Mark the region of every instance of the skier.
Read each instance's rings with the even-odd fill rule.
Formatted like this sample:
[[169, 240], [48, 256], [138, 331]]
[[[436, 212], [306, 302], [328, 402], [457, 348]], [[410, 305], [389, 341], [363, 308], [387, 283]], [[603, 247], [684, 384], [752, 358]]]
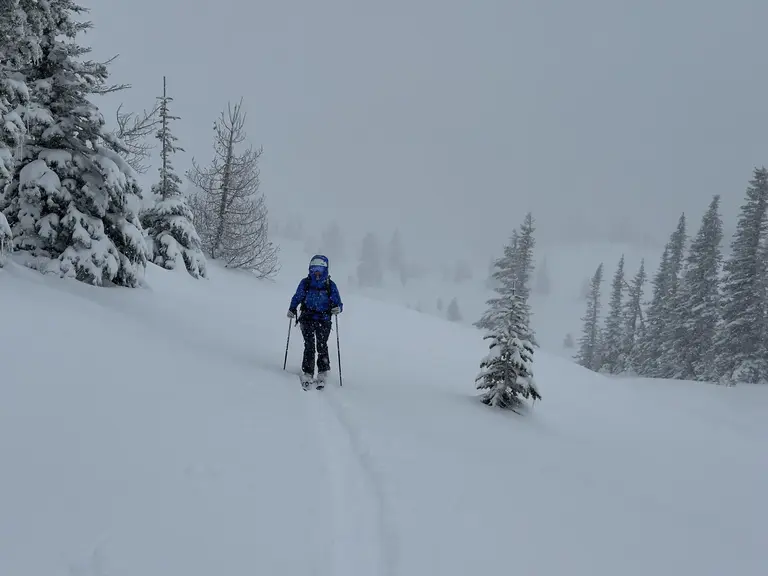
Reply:
[[289, 305], [288, 318], [297, 318], [297, 308], [301, 305], [301, 312], [297, 321], [300, 325], [304, 341], [301, 383], [306, 389], [313, 380], [315, 369], [315, 351], [317, 350], [317, 366], [318, 370], [317, 387], [323, 388], [330, 366], [328, 343], [332, 327], [331, 316], [341, 313], [343, 306], [337, 286], [331, 279], [328, 272], [329, 262], [325, 255], [316, 255], [310, 260], [308, 276], [302, 279]]

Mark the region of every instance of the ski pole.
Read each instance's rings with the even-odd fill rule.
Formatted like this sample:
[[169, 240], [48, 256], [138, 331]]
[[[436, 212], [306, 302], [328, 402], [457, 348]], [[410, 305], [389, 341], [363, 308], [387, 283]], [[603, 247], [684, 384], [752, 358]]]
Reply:
[[338, 316], [336, 314], [336, 329], [337, 349], [339, 369], [339, 377], [340, 387], [342, 387], [342, 377], [341, 360], [339, 342]]
[[285, 352], [284, 365], [283, 369], [285, 370], [286, 368], [288, 351], [289, 347], [290, 335], [291, 329], [292, 319], [289, 318], [289, 322], [288, 324], [289, 326]]

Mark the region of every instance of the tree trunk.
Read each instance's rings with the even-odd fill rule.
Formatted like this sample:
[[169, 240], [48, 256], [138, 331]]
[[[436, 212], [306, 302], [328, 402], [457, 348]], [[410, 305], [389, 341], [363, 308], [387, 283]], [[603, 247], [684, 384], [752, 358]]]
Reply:
[[222, 185], [221, 198], [218, 217], [217, 228], [213, 249], [212, 258], [216, 259], [216, 253], [220, 248], [224, 232], [226, 207], [228, 203], [228, 196], [231, 176], [234, 142], [234, 129], [230, 129], [228, 138], [227, 153], [224, 168], [224, 173], [222, 179]]

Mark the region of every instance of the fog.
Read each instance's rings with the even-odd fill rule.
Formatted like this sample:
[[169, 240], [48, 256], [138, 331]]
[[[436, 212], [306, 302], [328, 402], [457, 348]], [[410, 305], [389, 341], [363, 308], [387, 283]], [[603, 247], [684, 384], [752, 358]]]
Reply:
[[[713, 193], [721, 194], [729, 233], [753, 168], [768, 160], [768, 80], [766, 74], [768, 3], [763, 1], [649, 0], [631, 2], [588, 0], [393, 0], [373, 3], [360, 0], [282, 0], [278, 2], [157, 0], [84, 0], [96, 28], [83, 38], [100, 60], [120, 54], [111, 68], [113, 82], [130, 82], [132, 89], [102, 98], [98, 102], [111, 123], [117, 103], [136, 111], [152, 106], [166, 74], [178, 121], [174, 130], [185, 150], [174, 162], [182, 173], [194, 157], [206, 164], [211, 158], [212, 123], [228, 102], [243, 98], [251, 143], [264, 148], [261, 165], [262, 187], [272, 216], [278, 223], [299, 215], [307, 228], [319, 231], [334, 219], [355, 242], [369, 229], [387, 238], [399, 227], [409, 251], [421, 257], [487, 257], [497, 251], [529, 209], [536, 218], [540, 243], [596, 238], [665, 239], [684, 210], [695, 228]], [[153, 168], [142, 179], [148, 188], [157, 174]]]

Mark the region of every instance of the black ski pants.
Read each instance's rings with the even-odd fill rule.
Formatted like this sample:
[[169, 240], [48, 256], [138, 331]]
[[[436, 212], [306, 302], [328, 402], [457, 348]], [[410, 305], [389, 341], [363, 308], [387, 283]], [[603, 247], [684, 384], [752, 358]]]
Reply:
[[300, 321], [300, 326], [304, 341], [304, 349], [302, 367], [302, 372], [314, 375], [315, 371], [315, 355], [317, 351], [317, 364], [318, 372], [325, 372], [330, 370], [330, 366], [328, 342], [331, 332], [332, 324], [330, 319], [324, 320], [305, 319]]

